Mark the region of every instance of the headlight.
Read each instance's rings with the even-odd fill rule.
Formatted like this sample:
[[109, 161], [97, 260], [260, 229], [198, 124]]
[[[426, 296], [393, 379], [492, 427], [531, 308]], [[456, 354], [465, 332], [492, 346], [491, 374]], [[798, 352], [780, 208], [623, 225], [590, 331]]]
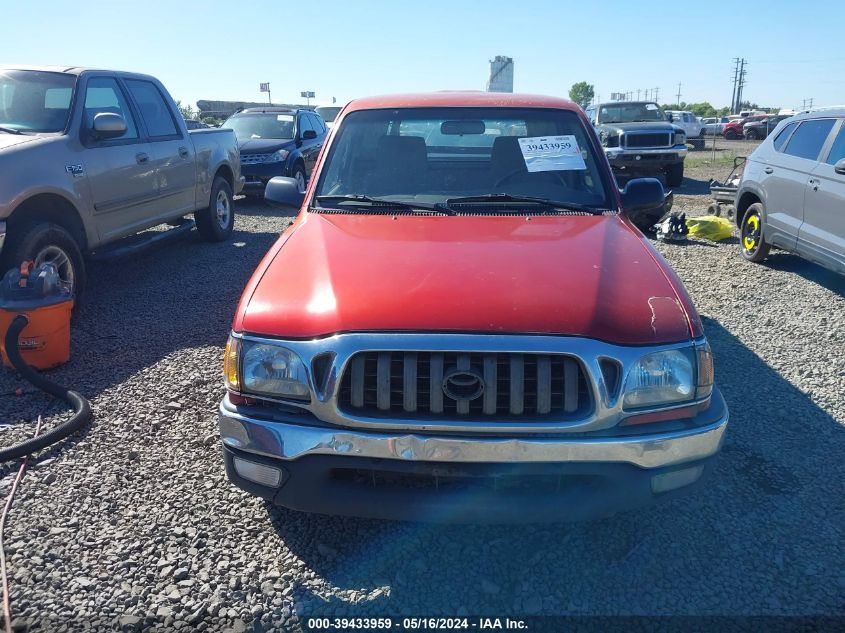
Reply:
[[674, 144], [678, 145], [679, 144], [685, 144], [686, 142], [686, 137], [685, 133], [681, 132], [675, 134], [675, 140]]
[[226, 354], [225, 369], [227, 384], [231, 389], [253, 394], [304, 400], [308, 400], [310, 392], [304, 362], [292, 351], [276, 345], [230, 339]]
[[694, 399], [696, 390], [694, 360], [690, 350], [668, 350], [650, 353], [642, 357], [630, 370], [625, 381], [623, 406], [626, 410], [650, 406], [678, 403]]
[[619, 135], [609, 133], [609, 132], [603, 129], [600, 133], [600, 139], [602, 146], [607, 147], [617, 147], [619, 144]]
[[279, 150], [274, 152], [265, 158], [264, 162], [267, 163], [281, 162], [285, 161], [288, 155], [288, 150]]

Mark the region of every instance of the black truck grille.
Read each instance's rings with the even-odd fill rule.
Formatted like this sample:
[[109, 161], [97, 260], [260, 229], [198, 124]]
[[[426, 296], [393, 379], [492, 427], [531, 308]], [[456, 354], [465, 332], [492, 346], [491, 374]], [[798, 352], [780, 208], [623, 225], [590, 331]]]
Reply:
[[672, 145], [671, 140], [671, 134], [667, 133], [626, 133], [624, 136], [624, 143], [627, 148], [658, 148], [669, 147]]
[[487, 420], [498, 417], [509, 420], [522, 418], [558, 420], [577, 419], [589, 413], [592, 407], [591, 393], [584, 370], [578, 360], [563, 354], [387, 351], [383, 352], [360, 352], [351, 357], [341, 380], [338, 403], [341, 410], [350, 414], [374, 417], [400, 417], [404, 419], [442, 419], [446, 418]]

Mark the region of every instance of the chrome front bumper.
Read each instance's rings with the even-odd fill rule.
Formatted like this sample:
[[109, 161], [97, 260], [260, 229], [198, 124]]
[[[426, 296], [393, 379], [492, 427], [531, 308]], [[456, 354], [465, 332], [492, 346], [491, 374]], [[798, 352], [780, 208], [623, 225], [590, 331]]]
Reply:
[[219, 407], [219, 427], [224, 445], [231, 449], [282, 460], [294, 460], [313, 455], [332, 455], [423, 462], [467, 463], [626, 463], [645, 469], [660, 468], [704, 459], [718, 453], [728, 421], [728, 411], [720, 392], [714, 389], [710, 408], [697, 417], [705, 416], [707, 423], [686, 430], [648, 434], [611, 437], [534, 437], [527, 435], [504, 437], [414, 433], [376, 429], [365, 431], [358, 428], [333, 428], [328, 425], [312, 426], [294, 421], [296, 417], [282, 421], [259, 419], [245, 414], [250, 407], [235, 408], [226, 397]]
[[688, 152], [686, 145], [677, 145], [677, 146], [662, 148], [631, 148], [625, 147], [607, 148], [605, 151], [610, 161], [619, 160], [626, 157], [660, 155], [673, 155], [678, 158], [684, 158]]

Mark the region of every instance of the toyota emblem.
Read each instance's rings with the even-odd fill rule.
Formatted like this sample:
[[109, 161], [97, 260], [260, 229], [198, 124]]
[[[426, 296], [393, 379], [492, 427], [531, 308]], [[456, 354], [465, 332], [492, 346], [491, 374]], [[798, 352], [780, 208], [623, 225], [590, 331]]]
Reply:
[[469, 369], [450, 369], [444, 377], [442, 388], [444, 394], [451, 399], [458, 401], [471, 401], [476, 399], [483, 394], [485, 385], [482, 376], [476, 371]]

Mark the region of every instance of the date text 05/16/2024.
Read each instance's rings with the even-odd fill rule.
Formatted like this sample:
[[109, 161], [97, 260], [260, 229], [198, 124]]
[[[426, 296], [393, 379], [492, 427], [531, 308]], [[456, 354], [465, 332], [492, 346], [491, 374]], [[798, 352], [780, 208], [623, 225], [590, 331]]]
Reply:
[[361, 630], [366, 631], [391, 630], [528, 630], [528, 625], [524, 620], [507, 618], [483, 617], [475, 618], [421, 617], [407, 617], [400, 619], [371, 617], [359, 618], [322, 618], [318, 617], [306, 619], [306, 626], [308, 631], [331, 630]]

